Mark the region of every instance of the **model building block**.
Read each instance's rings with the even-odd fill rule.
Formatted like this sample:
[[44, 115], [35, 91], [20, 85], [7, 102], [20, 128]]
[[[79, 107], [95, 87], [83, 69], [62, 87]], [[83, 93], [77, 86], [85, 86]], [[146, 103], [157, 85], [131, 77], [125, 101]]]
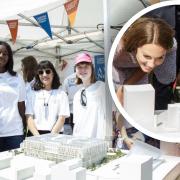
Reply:
[[98, 168], [94, 171], [88, 171], [87, 174], [87, 180], [132, 180], [152, 180], [152, 158], [151, 156], [141, 155], [128, 155], [121, 158], [114, 160], [103, 166]]
[[7, 152], [3, 152], [1, 153], [0, 154], [0, 170], [6, 168], [8, 168], [10, 166], [10, 162], [12, 158], [13, 158], [12, 153]]
[[167, 113], [168, 115], [167, 120], [165, 122], [164, 126], [168, 128], [176, 130], [180, 130], [180, 103], [177, 103], [173, 104], [168, 104], [168, 113]]
[[86, 169], [81, 167], [82, 163], [83, 162], [79, 159], [73, 159], [71, 160], [65, 161], [58, 164], [52, 167], [52, 169], [51, 180], [67, 179], [76, 180], [85, 180], [86, 176]]
[[146, 84], [144, 85], [124, 85], [124, 108], [126, 111], [135, 122], [143, 126], [147, 127], [148, 125], [152, 125], [153, 127], [154, 119], [154, 113], [155, 95], [155, 91], [151, 84]]
[[34, 165], [30, 164], [22, 163], [22, 166], [19, 165], [15, 167], [11, 167], [11, 172], [12, 180], [22, 180], [28, 178], [33, 177], [33, 174], [35, 170]]
[[44, 171], [40, 170], [42, 171], [37, 171], [35, 172], [33, 177], [34, 179], [35, 180], [51, 180], [51, 170], [50, 169], [48, 170], [49, 169], [44, 169]]
[[180, 103], [176, 103], [172, 104], [168, 104], [168, 109], [163, 111], [163, 112], [157, 115], [157, 122], [161, 122], [162, 124], [162, 128], [166, 131], [180, 131], [180, 120], [179, 122], [180, 116]]
[[123, 178], [124, 175], [124, 178], [122, 179], [130, 180], [134, 179], [139, 180], [152, 180], [152, 173], [153, 169], [152, 168], [152, 164], [153, 160], [152, 157], [148, 156], [135, 155], [131, 155], [125, 159], [123, 159], [119, 169], [119, 173], [121, 173]]

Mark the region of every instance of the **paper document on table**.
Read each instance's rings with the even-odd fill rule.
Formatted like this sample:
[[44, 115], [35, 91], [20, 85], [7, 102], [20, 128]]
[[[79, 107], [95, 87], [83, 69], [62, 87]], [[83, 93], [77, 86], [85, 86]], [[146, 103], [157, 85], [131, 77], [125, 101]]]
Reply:
[[138, 155], [136, 154], [141, 155], [147, 155], [152, 157], [153, 159], [153, 169], [154, 169], [164, 162], [164, 159], [162, 159], [162, 155], [161, 150], [155, 147], [141, 141], [136, 140], [135, 142], [134, 140], [134, 143], [129, 153], [129, 155], [135, 154]]

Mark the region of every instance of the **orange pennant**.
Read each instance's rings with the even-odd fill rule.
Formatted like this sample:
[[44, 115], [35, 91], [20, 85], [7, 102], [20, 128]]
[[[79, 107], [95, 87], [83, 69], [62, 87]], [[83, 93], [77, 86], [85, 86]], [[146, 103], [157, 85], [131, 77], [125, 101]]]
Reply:
[[16, 41], [17, 34], [18, 28], [18, 20], [7, 20], [7, 22], [11, 35], [13, 43], [17, 42]]
[[74, 24], [77, 10], [79, 2], [79, 0], [72, 0], [64, 4], [64, 6], [68, 15], [69, 20], [70, 22], [70, 24], [71, 28]]

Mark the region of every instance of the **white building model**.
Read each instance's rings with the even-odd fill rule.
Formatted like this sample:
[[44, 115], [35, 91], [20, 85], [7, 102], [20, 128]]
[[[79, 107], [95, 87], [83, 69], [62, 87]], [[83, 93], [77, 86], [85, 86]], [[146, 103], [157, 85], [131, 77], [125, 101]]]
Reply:
[[153, 125], [154, 121], [154, 113], [155, 95], [155, 91], [151, 84], [145, 84], [143, 85], [124, 85], [124, 108], [131, 118], [142, 126], [144, 127], [148, 127]]
[[162, 123], [163, 128], [167, 131], [180, 131], [180, 103], [176, 103], [174, 104], [168, 104], [168, 109], [157, 115], [157, 121], [158, 123]]
[[173, 131], [179, 131], [180, 129], [180, 120], [179, 122], [180, 116], [180, 103], [170, 104], [168, 104], [168, 109], [159, 112], [155, 110], [155, 91], [151, 84], [145, 84], [143, 85], [124, 85], [124, 108], [131, 118], [137, 123], [143, 127], [148, 129], [148, 130], [157, 132], [162, 131], [160, 132]]
[[[91, 161], [91, 164], [96, 159], [95, 163], [102, 158], [103, 154], [107, 155], [106, 154], [107, 147], [105, 142], [100, 140], [95, 139], [79, 138], [75, 138], [71, 136], [46, 134], [41, 136], [32, 137], [28, 138], [23, 142], [22, 147], [25, 153], [32, 156], [28, 156], [21, 152], [21, 149], [17, 150], [8, 152], [8, 151], [0, 153], [0, 180], [69, 180], [117, 180], [121, 179], [132, 180], [152, 180], [152, 157], [144, 155], [138, 155], [131, 153], [128, 155], [111, 161], [106, 164], [104, 164], [93, 171], [89, 169], [82, 167], [82, 164], [87, 167]], [[168, 166], [171, 165], [171, 168], [163, 174], [163, 177], [173, 168], [180, 162], [178, 161], [173, 164], [171, 162], [167, 163]], [[61, 160], [62, 162], [57, 163], [48, 159], [59, 161]], [[62, 157], [63, 153], [63, 159], [70, 159], [65, 161], [64, 161], [59, 157]], [[163, 179], [158, 176], [155, 180]], [[77, 156], [81, 158], [73, 158]], [[14, 153], [16, 151], [19, 153]], [[46, 159], [39, 159], [44, 158]]]
[[25, 155], [31, 156], [53, 161], [60, 162], [68, 160], [75, 158], [79, 158], [82, 159], [82, 166], [84, 167], [88, 167], [92, 165], [94, 163], [96, 163], [100, 161], [106, 156], [107, 152], [107, 144], [105, 141], [98, 139], [93, 139], [81, 137], [75, 137], [68, 135], [53, 134], [45, 134], [43, 135], [28, 137], [27, 137], [21, 145], [21, 147], [23, 150]]

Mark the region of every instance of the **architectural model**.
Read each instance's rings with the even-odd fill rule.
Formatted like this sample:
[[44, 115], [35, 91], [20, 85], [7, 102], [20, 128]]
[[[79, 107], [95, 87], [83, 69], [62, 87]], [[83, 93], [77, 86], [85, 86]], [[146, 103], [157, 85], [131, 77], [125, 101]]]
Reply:
[[97, 163], [103, 159], [106, 156], [107, 152], [107, 144], [105, 141], [98, 139], [93, 139], [81, 137], [74, 137], [69, 135], [51, 134], [46, 134], [42, 135], [29, 137], [27, 137], [21, 145], [21, 147], [26, 155], [40, 158], [57, 162], [57, 163], [75, 158], [79, 158], [82, 159], [82, 166], [84, 167], [88, 167], [92, 165], [93, 163]]
[[88, 172], [87, 170], [87, 178], [86, 180], [129, 180], [152, 180], [152, 157], [148, 156], [134, 155], [129, 155], [131, 156], [126, 156], [115, 160], [101, 167], [94, 172]]
[[155, 91], [151, 84], [145, 84], [143, 85], [124, 85], [124, 108], [128, 114], [132, 119], [133, 120], [144, 128], [145, 128], [153, 132], [179, 132], [180, 130], [180, 103], [170, 104], [168, 104], [168, 108], [167, 110], [163, 110], [155, 111]]
[[55, 162], [37, 158], [28, 156], [26, 156], [22, 153], [14, 156], [12, 152], [2, 152], [4, 153], [0, 153], [0, 180], [57, 180], [61, 179], [63, 180], [67, 179], [74, 180], [86, 180], [86, 169], [82, 167], [82, 160], [80, 159], [74, 159], [66, 161], [59, 163], [56, 164]]
[[154, 113], [155, 95], [155, 91], [151, 84], [145, 84], [143, 85], [124, 85], [124, 108], [126, 111], [130, 116], [132, 118], [138, 123], [143, 126], [146, 127], [153, 124], [154, 120]]
[[[133, 154], [132, 152], [125, 156], [118, 158], [100, 166], [95, 169], [87, 169], [81, 166], [83, 165], [82, 159], [78, 158], [73, 158], [69, 160], [58, 162], [47, 160], [41, 159], [36, 157], [28, 156], [22, 153], [22, 149], [19, 149], [0, 153], [0, 180], [98, 180], [117, 180], [121, 179], [132, 180], [132, 179], [139, 180], [155, 180], [164, 179], [166, 174], [179, 173], [179, 164], [180, 160], [178, 157], [174, 158], [170, 158], [173, 160], [168, 160], [154, 170], [152, 168], [152, 156], [142, 155]], [[43, 135], [45, 140], [47, 137], [47, 144], [49, 148], [49, 139], [54, 138], [52, 141], [57, 143], [59, 140], [56, 141], [55, 135], [49, 136], [48, 137]], [[37, 140], [39, 137], [37, 139], [35, 138], [33, 146], [42, 147], [42, 145], [38, 145]], [[45, 157], [49, 159], [49, 155], [47, 150], [44, 146]], [[95, 143], [100, 141], [98, 140], [92, 140]], [[41, 140], [41, 144], [46, 144], [45, 142]], [[33, 147], [31, 151], [36, 152]], [[90, 144], [90, 139], [86, 141]], [[91, 147], [88, 152], [91, 153]], [[85, 147], [83, 144], [81, 147]], [[43, 147], [40, 151], [43, 151]], [[15, 153], [16, 150], [19, 153]], [[55, 153], [51, 158], [55, 156]], [[57, 139], [59, 139], [58, 134]], [[64, 147], [63, 142], [62, 145]], [[53, 145], [53, 143], [50, 144]]]
[[180, 103], [176, 103], [174, 104], [168, 104], [168, 109], [157, 115], [157, 121], [158, 123], [162, 123], [164, 129], [171, 131], [180, 131]]
[[22, 153], [17, 155], [13, 155], [10, 151], [5, 153], [0, 153], [0, 163], [6, 163], [3, 167], [1, 165], [0, 172], [0, 179], [3, 180], [61, 180], [98, 180], [96, 179], [103, 180], [116, 180], [123, 179], [130, 180], [136, 178], [136, 180], [152, 180], [152, 158], [148, 156], [136, 156], [136, 155], [124, 157], [114, 160], [107, 164], [93, 171], [89, 170], [86, 170], [86, 168], [82, 167], [82, 160], [77, 158], [61, 162], [56, 164], [55, 162], [28, 156], [27, 156]]

